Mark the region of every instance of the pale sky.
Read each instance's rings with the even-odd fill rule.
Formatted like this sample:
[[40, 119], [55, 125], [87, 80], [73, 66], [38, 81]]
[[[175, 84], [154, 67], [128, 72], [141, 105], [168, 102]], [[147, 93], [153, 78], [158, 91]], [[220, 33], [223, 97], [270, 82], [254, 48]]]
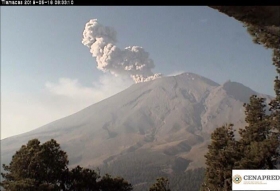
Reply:
[[1, 7], [1, 139], [26, 132], [76, 112], [88, 106], [123, 90], [135, 82], [124, 76], [116, 77], [109, 73], [97, 69], [97, 62], [88, 48], [82, 43], [85, 26], [91, 19], [96, 19], [101, 25], [113, 28], [116, 32], [116, 46], [121, 49], [131, 46], [138, 46], [143, 48], [149, 55], [155, 66], [151, 72], [167, 75], [183, 72], [192, 72], [210, 79], [221, 84], [229, 80], [241, 83], [260, 93], [274, 95], [273, 82], [276, 73], [271, 61], [271, 51], [253, 43], [251, 38], [241, 23], [217, 11], [206, 6], [90, 6], [32, 7], [17, 6], [13, 7]]

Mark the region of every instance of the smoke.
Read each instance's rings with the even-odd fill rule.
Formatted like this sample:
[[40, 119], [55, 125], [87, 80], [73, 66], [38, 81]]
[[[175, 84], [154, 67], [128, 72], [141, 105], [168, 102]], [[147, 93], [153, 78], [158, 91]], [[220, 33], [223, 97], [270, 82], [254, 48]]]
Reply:
[[130, 46], [122, 50], [115, 45], [117, 41], [116, 36], [116, 32], [113, 28], [109, 27], [105, 27], [98, 23], [96, 19], [91, 19], [85, 26], [82, 43], [86, 46], [90, 48], [90, 52], [92, 53], [92, 56], [96, 58], [97, 66], [98, 69], [104, 72], [109, 72], [116, 76], [120, 75], [125, 76], [129, 76], [133, 79], [135, 83], [143, 82], [152, 80], [161, 76], [160, 72], [155, 74], [151, 71], [155, 66], [153, 60], [149, 58], [149, 53], [145, 51], [142, 47], [136, 46]]

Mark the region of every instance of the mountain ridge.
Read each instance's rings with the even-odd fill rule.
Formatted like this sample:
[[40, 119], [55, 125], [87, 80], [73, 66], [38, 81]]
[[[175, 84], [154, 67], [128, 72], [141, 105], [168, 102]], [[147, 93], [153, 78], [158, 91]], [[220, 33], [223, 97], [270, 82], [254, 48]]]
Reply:
[[177, 172], [183, 172], [189, 169], [203, 167], [205, 161], [203, 156], [206, 152], [210, 140], [210, 136], [214, 129], [227, 123], [233, 123], [235, 128], [241, 128], [245, 126], [243, 102], [249, 102], [249, 93], [257, 94], [270, 100], [271, 96], [260, 94], [240, 83], [228, 81], [221, 85], [207, 78], [191, 73], [184, 73], [176, 76], [162, 77], [152, 81], [135, 84], [124, 90], [108, 98], [87, 107], [73, 114], [50, 123], [26, 133], [1, 140], [1, 161], [7, 163], [15, 152], [30, 139], [37, 138], [43, 142], [52, 138], [57, 140], [68, 154], [71, 166], [79, 165], [88, 167], [107, 166], [116, 164], [127, 156], [145, 160], [143, 153], [148, 153], [152, 157], [162, 157], [153, 165], [158, 168], [163, 165], [162, 171], [170, 173]]

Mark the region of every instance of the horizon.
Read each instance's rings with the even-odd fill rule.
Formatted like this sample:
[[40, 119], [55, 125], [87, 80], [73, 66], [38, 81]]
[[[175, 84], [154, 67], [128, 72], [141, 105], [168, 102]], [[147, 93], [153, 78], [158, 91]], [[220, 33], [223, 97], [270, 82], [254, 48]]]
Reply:
[[[124, 89], [119, 92], [116, 93], [97, 102], [87, 106], [69, 115], [62, 117], [50, 122], [43, 125], [34, 129], [18, 134], [3, 138], [3, 139], [0, 140], [5, 140], [5, 139], [17, 136], [19, 136], [23, 135], [27, 133], [27, 134], [33, 131], [34, 130], [41, 128], [41, 127], [49, 125], [49, 124], [63, 119], [71, 115], [73, 115], [82, 111], [94, 105], [111, 98], [120, 93], [126, 90], [135, 85], [143, 83], [152, 83], [155, 81], [160, 80], [160, 78], [158, 78], [153, 80], [144, 82], [136, 83], [131, 84], [131, 85]], [[196, 75], [196, 76], [204, 78], [213, 82], [217, 83], [217, 87], [224, 86], [222, 85], [229, 82], [232, 83], [237, 83], [244, 86], [249, 89], [258, 93], [260, 93], [243, 84], [235, 81], [228, 80], [221, 84], [214, 81], [208, 78], [206, 78], [203, 76], [190, 72], [180, 72], [172, 74], [165, 76], [160, 77], [163, 78], [169, 78], [183, 75], [187, 74]], [[266, 94], [261, 94], [265, 96], [269, 96], [273, 97], [273, 96]]]
[[131, 46], [142, 47], [137, 49], [144, 52], [149, 64], [143, 64], [145, 71], [143, 79], [158, 73], [166, 76], [183, 72], [193, 73], [209, 79], [219, 84], [229, 81], [240, 83], [259, 93], [274, 96], [273, 83], [276, 72], [271, 60], [272, 52], [259, 45], [254, 44], [251, 37], [241, 23], [206, 6], [183, 6], [179, 7], [165, 6], [146, 7], [136, 6], [123, 6], [115, 7], [97, 6], [99, 7], [39, 7], [35, 9], [30, 7], [1, 7], [1, 46], [2, 50], [1, 69], [1, 95], [2, 99], [1, 108], [1, 140], [13, 136], [22, 134], [79, 111], [84, 108], [107, 98], [127, 88], [134, 83], [130, 75], [141, 74], [138, 70], [130, 71], [126, 68], [111, 69], [107, 66], [119, 63], [109, 62], [99, 64], [97, 59], [108, 55], [93, 55], [91, 50], [82, 43], [85, 26], [92, 19], [97, 19], [99, 24], [110, 29], [112, 37], [108, 42], [119, 48], [120, 55], [128, 53], [125, 48]]

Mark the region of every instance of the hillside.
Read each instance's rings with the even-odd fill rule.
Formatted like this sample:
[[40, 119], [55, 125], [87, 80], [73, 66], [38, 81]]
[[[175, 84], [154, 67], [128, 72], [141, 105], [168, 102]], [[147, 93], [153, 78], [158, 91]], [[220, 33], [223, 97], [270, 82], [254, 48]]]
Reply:
[[52, 138], [58, 141], [63, 149], [67, 152], [70, 160], [70, 165], [78, 165], [95, 168], [99, 167], [104, 171], [123, 176], [135, 184], [142, 185], [137, 188], [146, 188], [148, 184], [147, 180], [137, 179], [135, 173], [141, 174], [148, 171], [154, 177], [161, 175], [183, 174], [188, 170], [204, 167], [204, 158], [210, 138], [211, 132], [217, 127], [227, 123], [234, 123], [236, 129], [245, 126], [243, 104], [249, 100], [250, 95], [256, 94], [271, 100], [270, 96], [262, 95], [239, 83], [228, 81], [221, 85], [211, 80], [192, 73], [184, 73], [179, 75], [159, 78], [152, 81], [135, 84], [123, 91], [98, 103], [92, 105], [74, 114], [48, 124], [26, 133], [1, 140], [1, 163], [8, 163], [15, 152], [30, 139], [37, 138], [43, 142]]

